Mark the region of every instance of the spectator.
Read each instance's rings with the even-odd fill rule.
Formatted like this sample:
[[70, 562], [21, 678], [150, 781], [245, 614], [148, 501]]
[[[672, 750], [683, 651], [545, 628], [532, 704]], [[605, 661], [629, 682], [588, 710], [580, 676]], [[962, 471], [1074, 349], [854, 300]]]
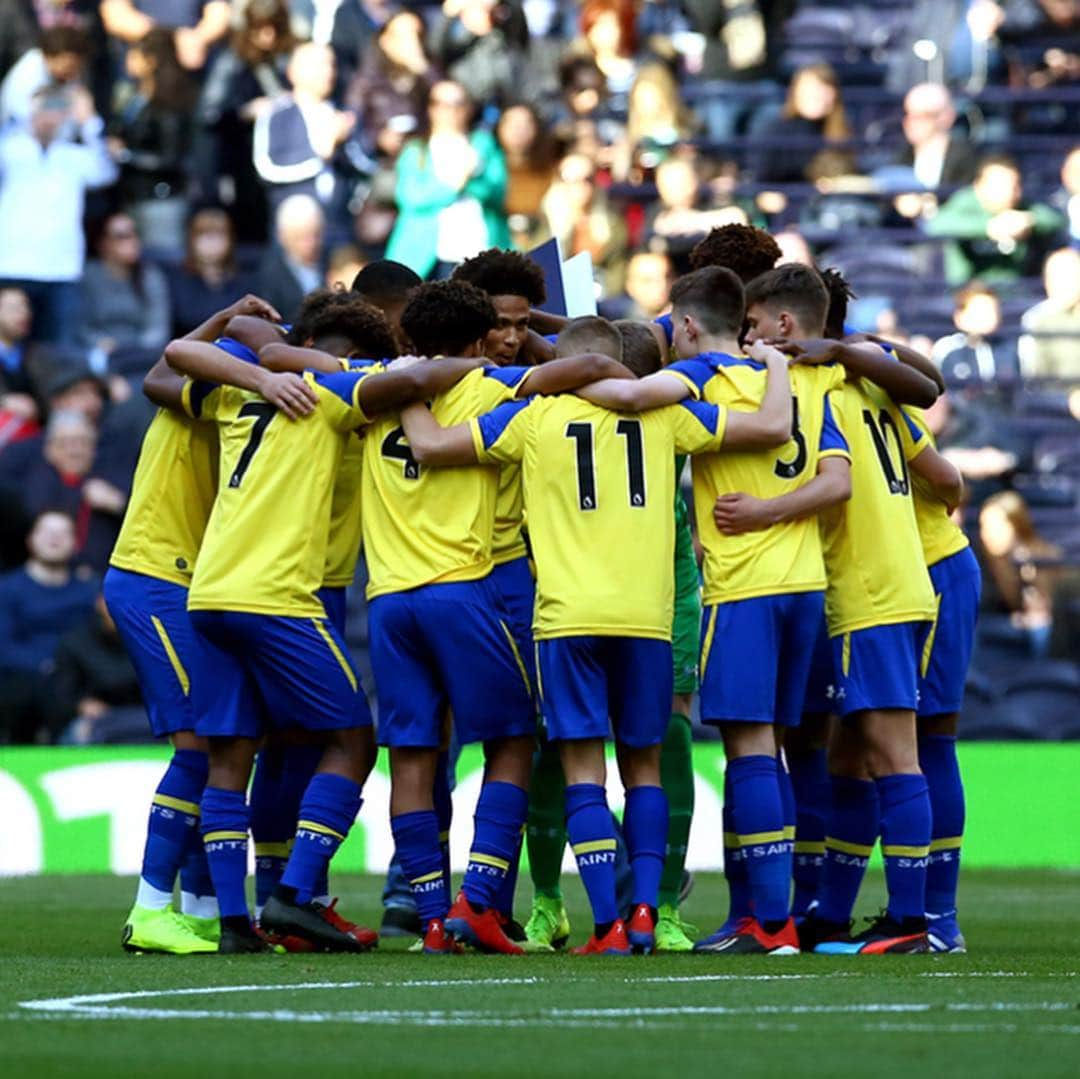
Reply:
[[629, 92], [635, 75], [634, 57], [636, 50], [635, 13], [633, 0], [587, 0], [582, 6], [579, 22], [581, 37], [576, 49], [592, 59], [603, 75], [608, 92], [617, 94]]
[[260, 111], [255, 120], [253, 150], [256, 171], [266, 186], [272, 211], [291, 195], [302, 194], [316, 197], [332, 220], [344, 211], [346, 196], [342, 177], [334, 164], [338, 150], [352, 132], [356, 119], [352, 113], [338, 110], [330, 100], [335, 76], [333, 51], [327, 46], [307, 43], [297, 46], [288, 62], [287, 75], [293, 89], [274, 98], [268, 110]]
[[732, 206], [705, 209], [699, 208], [699, 197], [702, 187], [696, 164], [692, 159], [677, 156], [666, 159], [656, 170], [656, 182], [659, 200], [650, 213], [647, 233], [664, 238], [670, 251], [677, 253], [689, 251], [696, 241], [713, 229], [729, 223], [747, 223], [746, 215], [740, 207]]
[[91, 615], [66, 632], [59, 642], [55, 657], [54, 691], [58, 710], [70, 724], [62, 736], [62, 741], [75, 744], [87, 744], [104, 740], [106, 736], [127, 735], [129, 740], [144, 735], [146, 723], [136, 674], [100, 591], [95, 598]]
[[94, 605], [95, 586], [72, 575], [72, 561], [76, 548], [76, 530], [72, 518], [61, 512], [47, 510], [36, 517], [27, 540], [28, 559], [22, 567], [0, 577], [0, 740], [17, 743], [47, 742], [65, 720], [63, 708], [54, 691], [54, 658], [60, 638], [71, 625], [88, 617]]
[[998, 337], [1001, 327], [1001, 309], [998, 297], [989, 287], [976, 282], [961, 290], [956, 297], [953, 319], [958, 331], [941, 339], [934, 345], [931, 358], [941, 370], [946, 383], [952, 386], [1014, 381], [1018, 376], [1018, 360], [1013, 339]]
[[179, 62], [189, 71], [199, 71], [205, 66], [210, 48], [226, 36], [231, 18], [231, 5], [228, 0], [102, 0], [100, 10], [105, 29], [108, 34], [129, 45], [139, 42], [153, 29], [159, 26], [173, 33]]
[[177, 337], [186, 334], [251, 289], [251, 283], [237, 269], [235, 255], [235, 237], [231, 216], [220, 208], [204, 208], [193, 214], [188, 222], [184, 261], [168, 278], [172, 319], [172, 336]]
[[278, 310], [287, 321], [291, 321], [306, 294], [322, 285], [324, 278], [324, 254], [325, 218], [319, 203], [311, 196], [300, 194], [285, 199], [280, 205], [275, 216], [275, 232], [276, 244], [265, 256], [258, 276], [258, 294]]
[[408, 138], [418, 133], [422, 125], [430, 88], [436, 77], [424, 43], [424, 23], [418, 14], [408, 10], [399, 10], [382, 25], [364, 56], [359, 71], [349, 84], [345, 99], [345, 106], [356, 112], [366, 151], [395, 160]]
[[1014, 160], [995, 154], [984, 159], [978, 169], [973, 184], [956, 192], [926, 224], [926, 231], [932, 236], [945, 238], [945, 276], [950, 285], [963, 284], [975, 278], [991, 282], [1011, 281], [1036, 272], [1047, 243], [1066, 226], [1064, 218], [1049, 206], [1025, 202], [1023, 197], [1022, 178]]
[[[335, 54], [337, 67], [345, 83], [350, 83], [376, 35], [377, 31], [399, 10], [395, 0], [339, 0], [333, 11], [333, 19], [329, 42]], [[320, 42], [326, 41], [325, 37], [316, 32], [312, 38]]]
[[331, 251], [327, 263], [325, 286], [334, 289], [349, 289], [357, 276], [367, 263], [360, 249], [354, 245], [349, 244], [338, 246]]
[[191, 140], [191, 115], [195, 100], [195, 87], [190, 76], [179, 64], [172, 34], [159, 26], [126, 51], [125, 70], [135, 86], [123, 102], [111, 130], [110, 148], [114, 157], [121, 165], [119, 192], [122, 204], [131, 213], [142, 236], [152, 238], [155, 248], [177, 256], [183, 249], [186, 212], [187, 165]]
[[678, 84], [669, 67], [661, 63], [655, 62], [640, 66], [629, 94], [627, 127], [620, 161], [617, 168], [619, 178], [640, 178], [643, 172], [654, 168], [679, 142], [690, 134], [689, 118], [680, 96]]
[[1045, 656], [1049, 646], [1054, 585], [1060, 574], [1054, 563], [1060, 560], [1061, 550], [1044, 540], [1037, 532], [1028, 507], [1021, 495], [1014, 491], [1003, 491], [988, 497], [979, 513], [979, 537], [984, 568], [988, 571], [984, 578], [984, 607], [1007, 614], [1011, 625], [1022, 632], [1032, 656]]
[[86, 60], [91, 50], [90, 38], [84, 29], [78, 26], [60, 25], [43, 31], [37, 47], [29, 49], [8, 72], [0, 86], [0, 124], [7, 124], [13, 121], [23, 125], [29, 124], [34, 94], [47, 86], [74, 88], [84, 85]]
[[601, 312], [607, 319], [631, 319], [651, 322], [668, 308], [670, 291], [674, 276], [671, 260], [665, 253], [645, 251], [635, 253], [628, 262], [624, 295], [613, 297], [601, 305]]
[[422, 276], [447, 276], [453, 266], [491, 246], [505, 247], [510, 242], [504, 210], [507, 178], [505, 161], [491, 133], [471, 125], [473, 107], [463, 86], [447, 79], [432, 86], [428, 109], [429, 132], [425, 139], [412, 140], [404, 149], [397, 163], [397, 200], [399, 215], [386, 248], [386, 258], [403, 263]]
[[[34, 95], [30, 132], [10, 128], [0, 136], [0, 281], [23, 288], [34, 307], [34, 337], [41, 340], [73, 342], [79, 330], [79, 284], [86, 252], [82, 221], [86, 190], [113, 183], [117, 170], [106, 149], [101, 119], [95, 114], [92, 100], [85, 88], [70, 90], [43, 90]], [[82, 142], [71, 142], [61, 134], [70, 119], [78, 126]]]
[[799, 232], [793, 229], [787, 229], [777, 233], [773, 237], [780, 250], [780, 255], [777, 261], [777, 265], [796, 263], [812, 267], [816, 265], [813, 253], [805, 237]]
[[0, 288], [0, 448], [33, 432], [39, 411], [35, 396], [27, 343], [32, 323], [32, 312], [26, 293], [17, 288]]
[[215, 199], [222, 197], [222, 180], [229, 180], [228, 200], [240, 239], [251, 242], [264, 242], [268, 229], [266, 194], [254, 168], [253, 129], [255, 118], [269, 110], [271, 102], [287, 91], [285, 68], [295, 45], [286, 0], [250, 0], [243, 8], [227, 49], [219, 50], [211, 62], [199, 103], [199, 119], [204, 131], [199, 164], [200, 182], [204, 197]]
[[1061, 168], [1061, 187], [1051, 198], [1051, 204], [1067, 217], [1069, 238], [1073, 246], [1080, 247], [1080, 145], [1072, 149], [1066, 157]]
[[1019, 341], [1021, 368], [1027, 377], [1060, 379], [1080, 383], [1080, 252], [1072, 248], [1062, 248], [1049, 256], [1045, 262], [1043, 276], [1046, 299], [1029, 309], [1022, 317], [1022, 324], [1026, 334]]
[[[818, 180], [853, 173], [855, 164], [851, 154], [839, 146], [852, 137], [842, 99], [838, 77], [830, 64], [806, 65], [795, 72], [790, 83], [782, 115], [762, 131], [772, 144], [758, 163], [758, 179], [766, 182], [789, 183]], [[794, 142], [792, 146], [782, 145], [786, 141]]]
[[81, 335], [82, 344], [91, 351], [91, 361], [98, 371], [104, 371], [116, 353], [138, 350], [144, 371], [151, 367], [170, 337], [171, 327], [169, 289], [163, 270], [144, 259], [138, 230], [134, 219], [126, 213], [115, 213], [105, 220], [98, 242], [98, 258], [87, 263], [82, 282], [84, 316]]
[[431, 34], [431, 54], [448, 78], [460, 84], [474, 101], [488, 106], [504, 104], [522, 91], [526, 72], [522, 45], [527, 39], [522, 15], [502, 0], [444, 0], [441, 14], [437, 18]]
[[975, 172], [975, 155], [969, 140], [955, 130], [956, 112], [950, 93], [944, 85], [933, 83], [922, 83], [912, 88], [904, 97], [903, 131], [906, 144], [898, 159], [899, 165], [910, 166], [915, 181], [925, 189], [932, 191], [943, 185], [963, 185], [971, 183]]
[[522, 250], [531, 249], [539, 239], [542, 201], [556, 174], [555, 149], [536, 110], [529, 104], [516, 104], [504, 110], [499, 120], [496, 133], [500, 147], [505, 157], [508, 177], [505, 207], [514, 246]]
[[562, 159], [558, 176], [543, 199], [543, 211], [550, 233], [558, 239], [566, 258], [589, 250], [604, 295], [617, 295], [623, 288], [627, 231], [624, 219], [612, 210], [602, 190], [596, 185], [594, 163], [584, 154], [572, 153]]

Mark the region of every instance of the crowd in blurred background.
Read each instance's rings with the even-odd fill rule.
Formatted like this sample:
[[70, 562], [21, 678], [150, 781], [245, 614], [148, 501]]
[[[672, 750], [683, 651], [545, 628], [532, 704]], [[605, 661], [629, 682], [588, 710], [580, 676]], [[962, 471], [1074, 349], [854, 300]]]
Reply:
[[[965, 518], [986, 570], [985, 613], [972, 691], [984, 714], [1010, 689], [997, 675], [1026, 662], [1080, 701], [1075, 664], [1080, 634], [1080, 3], [1069, 0], [449, 0], [0, 0], [0, 570], [0, 741], [106, 738], [100, 717], [139, 712], [136, 683], [95, 588], [121, 521], [142, 434], [152, 414], [139, 383], [166, 343], [249, 290], [264, 296], [288, 319], [305, 293], [321, 284], [348, 283], [368, 260], [389, 256], [432, 278], [491, 244], [526, 249], [555, 235], [565, 255], [590, 252], [601, 314], [655, 318], [694, 243], [713, 227], [740, 221], [775, 233], [784, 258], [841, 268], [855, 287], [850, 326], [910, 342], [934, 358], [950, 389], [930, 414], [941, 444], [966, 474], [972, 494]], [[362, 611], [352, 644], [364, 647]]]

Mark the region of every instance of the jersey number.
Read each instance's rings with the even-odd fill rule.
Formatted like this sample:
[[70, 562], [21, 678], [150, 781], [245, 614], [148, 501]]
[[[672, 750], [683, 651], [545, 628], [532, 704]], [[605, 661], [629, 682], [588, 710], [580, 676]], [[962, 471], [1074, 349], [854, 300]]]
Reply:
[[[584, 422], [574, 422], [567, 425], [565, 436], [576, 441], [577, 486], [580, 510], [589, 511], [597, 508], [596, 478], [593, 424]], [[616, 422], [616, 433], [626, 439], [628, 494], [630, 505], [636, 509], [646, 506], [646, 497], [643, 432], [640, 421], [623, 419]]]
[[[881, 408], [876, 422], [871, 412], [864, 409], [862, 415], [865, 423], [869, 429], [876, 453], [891, 494], [908, 495], [910, 490], [908, 470], [900, 435], [893, 418], [886, 409]], [[888, 448], [888, 436], [890, 432], [897, 449], [900, 466], [900, 474], [895, 468]]]
[[807, 464], [808, 456], [805, 436], [800, 428], [799, 423], [798, 400], [792, 397], [792, 432], [791, 437], [796, 446], [795, 457], [789, 462], [778, 460], [773, 468], [775, 473], [779, 478], [791, 480], [803, 472]]
[[383, 457], [404, 461], [403, 474], [405, 479], [414, 480], [418, 479], [420, 475], [420, 466], [412, 454], [411, 449], [405, 438], [403, 428], [399, 426], [390, 431], [383, 440], [381, 447]]
[[228, 483], [229, 488], [239, 488], [246, 473], [260, 445], [267, 427], [278, 411], [273, 404], [262, 402], [250, 402], [242, 405], [237, 417], [242, 418], [250, 416], [255, 418], [248, 440], [243, 449]]

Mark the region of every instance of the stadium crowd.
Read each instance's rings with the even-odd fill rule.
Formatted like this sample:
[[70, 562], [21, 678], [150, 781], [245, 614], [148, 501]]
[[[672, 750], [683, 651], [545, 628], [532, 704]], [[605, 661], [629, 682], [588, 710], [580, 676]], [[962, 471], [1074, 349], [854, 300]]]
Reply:
[[[490, 245], [528, 249], [554, 235], [566, 255], [591, 254], [599, 312], [611, 318], [653, 319], [664, 311], [693, 244], [716, 226], [743, 222], [770, 230], [787, 261], [839, 267], [857, 291], [849, 325], [909, 344], [935, 360], [950, 390], [928, 414], [942, 450], [965, 474], [972, 496], [962, 513], [984, 569], [983, 613], [965, 736], [1075, 737], [1080, 687], [1080, 429], [1080, 8], [1068, 0], [950, 0], [860, 3], [780, 0], [462, 0], [402, 5], [380, 0], [7, 0], [0, 4], [0, 628], [0, 742], [96, 741], [146, 737], [136, 678], [97, 590], [124, 513], [143, 433], [153, 414], [140, 383], [166, 344], [249, 290], [291, 319], [312, 288], [349, 283], [367, 262], [386, 256], [433, 280]], [[350, 645], [363, 656], [367, 630], [359, 588], [350, 593]]]

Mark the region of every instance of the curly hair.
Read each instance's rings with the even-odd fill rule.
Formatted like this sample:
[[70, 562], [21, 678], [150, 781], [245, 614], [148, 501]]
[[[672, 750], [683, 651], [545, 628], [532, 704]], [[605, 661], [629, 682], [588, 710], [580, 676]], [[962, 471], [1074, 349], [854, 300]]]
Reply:
[[839, 340], [845, 336], [845, 325], [849, 301], [858, 298], [850, 284], [838, 269], [829, 268], [818, 271], [829, 295], [829, 305], [826, 317], [825, 330], [826, 337]]
[[493, 247], [465, 261], [454, 270], [451, 280], [473, 284], [490, 296], [501, 295], [523, 296], [532, 307], [538, 307], [546, 298], [546, 288], [542, 271], [538, 265], [526, 256], [517, 252]]
[[713, 229], [692, 248], [689, 258], [692, 269], [696, 270], [711, 266], [721, 266], [734, 272], [744, 284], [773, 268], [781, 253], [779, 246], [767, 231], [747, 225], [733, 223]]
[[475, 286], [464, 281], [448, 280], [421, 285], [414, 291], [401, 316], [401, 326], [419, 355], [457, 354], [485, 336], [496, 325], [497, 315], [488, 294]]
[[382, 312], [355, 293], [340, 289], [318, 289], [306, 296], [288, 337], [290, 343], [297, 344], [333, 335], [346, 338], [364, 358], [380, 359], [397, 356], [398, 352], [393, 333]]

